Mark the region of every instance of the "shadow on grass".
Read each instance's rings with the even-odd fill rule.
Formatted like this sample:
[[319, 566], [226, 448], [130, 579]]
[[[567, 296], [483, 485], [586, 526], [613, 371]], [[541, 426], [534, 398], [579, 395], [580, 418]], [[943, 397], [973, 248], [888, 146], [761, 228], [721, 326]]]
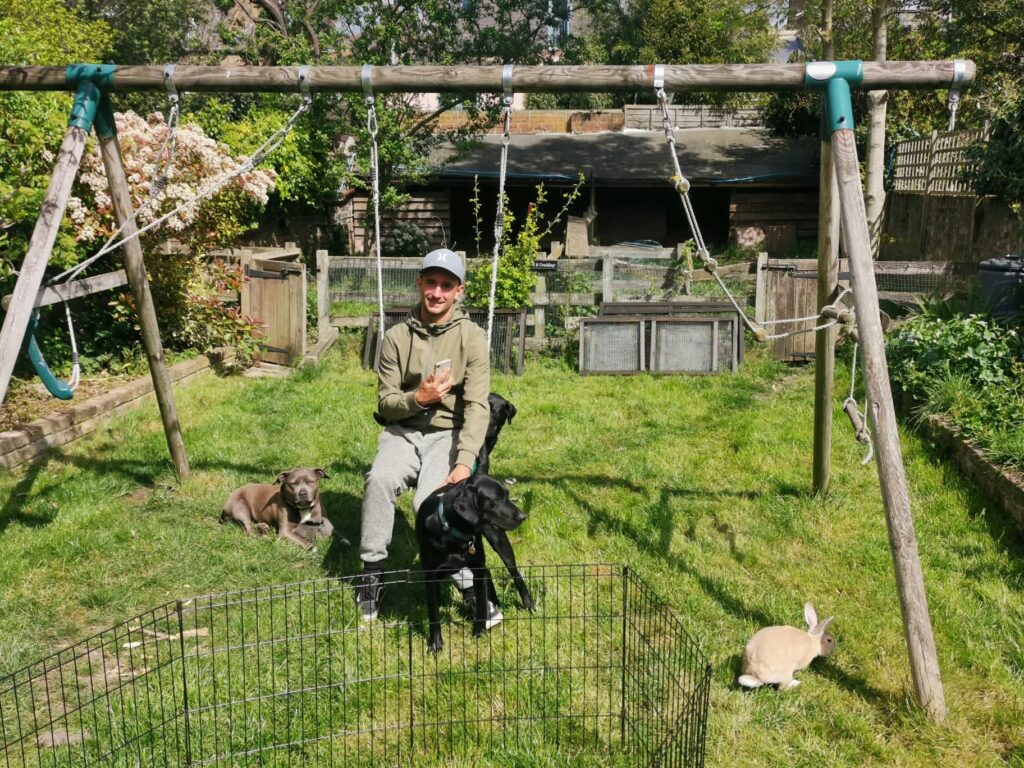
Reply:
[[29, 527], [39, 527], [49, 524], [54, 519], [57, 509], [50, 507], [50, 512], [25, 514], [23, 510], [31, 490], [37, 479], [46, 467], [49, 459], [45, 458], [30, 466], [24, 477], [16, 484], [0, 511], [0, 535], [4, 532], [9, 525], [16, 523]]
[[[669, 503], [673, 497], [704, 498], [728, 497], [735, 498], [759, 498], [765, 495], [810, 497], [812, 493], [781, 483], [773, 491], [765, 493], [740, 490], [712, 490], [696, 488], [656, 488], [608, 478], [575, 477], [554, 479], [532, 478], [533, 482], [551, 482], [572, 498], [589, 517], [588, 532], [591, 536], [600, 528], [606, 528], [628, 539], [640, 551], [655, 555], [674, 571], [695, 581], [706, 594], [728, 613], [741, 620], [752, 620], [761, 627], [776, 624], [774, 618], [748, 605], [734, 595], [718, 580], [699, 571], [688, 562], [671, 551], [671, 543], [675, 532], [676, 518]], [[649, 526], [638, 526], [604, 509], [597, 508], [576, 490], [580, 485], [625, 487], [642, 494], [657, 491], [661, 501], [652, 507]], [[826, 664], [818, 671], [884, 713], [892, 713], [892, 696], [872, 686], [863, 678], [850, 674], [835, 666]], [[744, 555], [737, 549], [735, 535], [729, 525], [715, 521], [715, 528], [726, 536], [733, 558], [741, 562]], [[739, 673], [742, 660], [741, 654], [734, 654], [721, 666], [731, 671], [733, 681]], [[693, 529], [692, 523], [686, 534], [692, 539]]]
[[[46, 494], [32, 496], [32, 489], [45, 468], [52, 462], [58, 461], [97, 475], [119, 478], [143, 488], [154, 488], [160, 476], [165, 474], [168, 468], [168, 459], [164, 456], [160, 461], [132, 460], [113, 455], [112, 449], [102, 448], [94, 454], [83, 456], [53, 450], [29, 468], [25, 475], [16, 485], [0, 511], [0, 535], [13, 522], [34, 527], [46, 525], [53, 521], [55, 514], [23, 514], [24, 505], [31, 499], [37, 503], [46, 500]], [[192, 471], [231, 471], [246, 475], [258, 476], [266, 473], [266, 468], [251, 464], [223, 461], [199, 461], [191, 464]]]
[[[927, 456], [941, 462], [943, 477], [943, 485], [948, 487], [960, 484], [965, 489], [964, 497], [967, 517], [973, 520], [982, 520], [996, 547], [1008, 556], [997, 565], [989, 568], [974, 565], [966, 567], [963, 574], [970, 579], [995, 578], [1006, 584], [1008, 588], [1018, 591], [1013, 585], [1022, 583], [1020, 577], [1024, 575], [1024, 533], [1015, 518], [994, 499], [983, 492], [973, 480], [961, 473], [943, 452], [932, 444], [923, 441]], [[1007, 579], [1008, 575], [1016, 576], [1016, 579]]]

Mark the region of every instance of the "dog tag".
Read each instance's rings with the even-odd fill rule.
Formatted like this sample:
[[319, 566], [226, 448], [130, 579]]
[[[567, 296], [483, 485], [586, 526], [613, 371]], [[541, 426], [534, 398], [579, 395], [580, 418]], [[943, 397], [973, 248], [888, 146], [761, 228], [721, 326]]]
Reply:
[[468, 548], [468, 552], [470, 555], [474, 555], [476, 553], [475, 544], [471, 542]]

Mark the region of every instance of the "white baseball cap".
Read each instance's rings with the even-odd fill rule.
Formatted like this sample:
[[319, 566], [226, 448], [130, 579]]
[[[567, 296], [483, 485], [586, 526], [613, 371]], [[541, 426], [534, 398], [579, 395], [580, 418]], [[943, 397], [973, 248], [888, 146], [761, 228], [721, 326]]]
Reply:
[[424, 258], [423, 264], [421, 268], [421, 273], [432, 268], [440, 268], [454, 275], [462, 284], [465, 280], [465, 269], [461, 258], [452, 250], [445, 248], [441, 248], [429, 252]]

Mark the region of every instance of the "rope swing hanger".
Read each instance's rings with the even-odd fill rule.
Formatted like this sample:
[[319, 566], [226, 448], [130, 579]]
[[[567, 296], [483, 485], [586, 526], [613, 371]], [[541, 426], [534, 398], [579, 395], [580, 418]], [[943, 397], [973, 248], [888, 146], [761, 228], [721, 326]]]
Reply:
[[[701, 261], [705, 271], [712, 275], [725, 295], [732, 304], [741, 320], [753, 334], [757, 341], [765, 342], [825, 329], [841, 322], [836, 315], [826, 315], [824, 310], [831, 307], [838, 313], [838, 304], [850, 290], [846, 290], [818, 314], [806, 317], [766, 321], [755, 324], [745, 313], [717, 271], [718, 263], [710, 254], [703, 237], [689, 194], [691, 184], [682, 172], [676, 150], [675, 129], [668, 107], [668, 97], [664, 87], [665, 64], [653, 65], [652, 83], [662, 115], [663, 126], [673, 170], [671, 183], [678, 194], [692, 234], [698, 257]], [[812, 321], [823, 320], [820, 324], [808, 328], [779, 333], [769, 333], [766, 326], [791, 324]]]

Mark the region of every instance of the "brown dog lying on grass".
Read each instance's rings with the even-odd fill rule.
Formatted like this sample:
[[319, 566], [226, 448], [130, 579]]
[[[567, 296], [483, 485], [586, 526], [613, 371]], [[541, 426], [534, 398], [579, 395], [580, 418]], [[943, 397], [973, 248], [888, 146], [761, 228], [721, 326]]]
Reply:
[[308, 540], [297, 534], [299, 525], [312, 527], [330, 525], [323, 517], [319, 494], [319, 479], [329, 477], [323, 469], [299, 468], [279, 473], [274, 484], [260, 483], [248, 484], [234, 491], [227, 500], [221, 514], [221, 522], [236, 521], [251, 535], [267, 532], [271, 526], [275, 527], [279, 535], [306, 549], [312, 548], [312, 539]]

